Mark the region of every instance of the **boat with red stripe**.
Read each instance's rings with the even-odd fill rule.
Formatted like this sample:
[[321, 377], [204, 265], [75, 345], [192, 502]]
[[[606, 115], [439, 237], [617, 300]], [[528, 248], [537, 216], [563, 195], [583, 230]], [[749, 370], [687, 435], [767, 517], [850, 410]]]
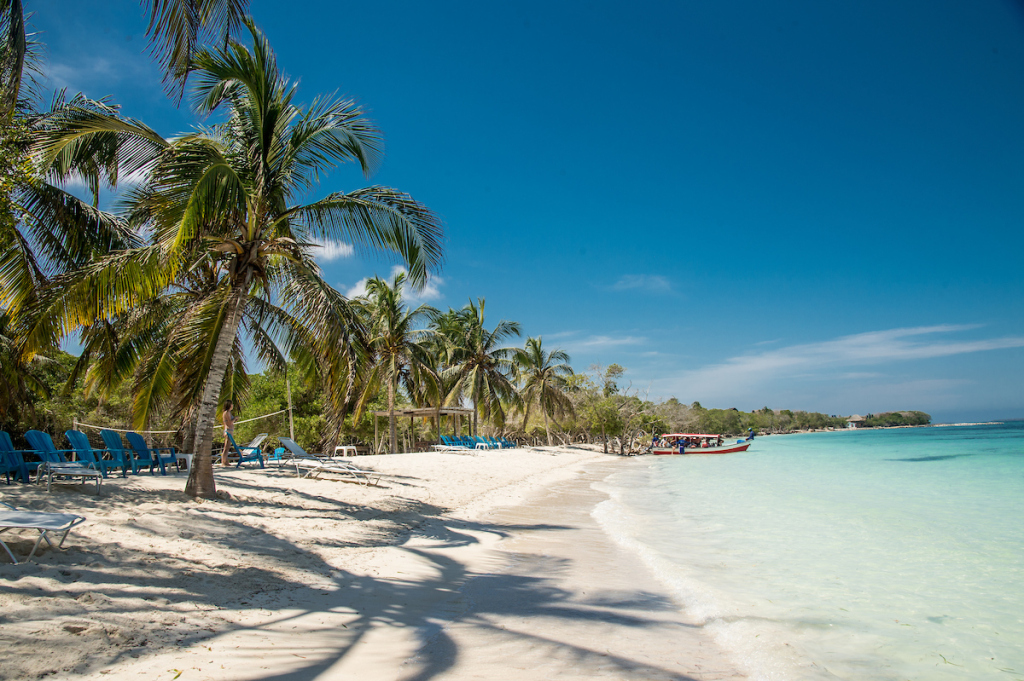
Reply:
[[737, 440], [733, 443], [725, 443], [721, 434], [690, 433], [676, 433], [674, 434], [663, 434], [657, 442], [653, 443], [650, 452], [655, 455], [706, 454], [722, 454], [742, 452], [746, 451], [753, 442], [753, 434], [746, 439]]

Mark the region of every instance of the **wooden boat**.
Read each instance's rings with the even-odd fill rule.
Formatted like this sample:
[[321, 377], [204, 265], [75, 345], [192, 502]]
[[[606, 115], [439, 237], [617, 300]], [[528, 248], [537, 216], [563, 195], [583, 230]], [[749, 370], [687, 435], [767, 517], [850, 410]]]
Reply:
[[[679, 433], [675, 434], [663, 434], [660, 439], [661, 444], [653, 446], [650, 451], [654, 455], [705, 454], [721, 454], [741, 452], [746, 451], [754, 441], [751, 439], [741, 440], [731, 443], [716, 444], [723, 437], [718, 434]], [[698, 442], [716, 443], [713, 445], [705, 446], [690, 446], [682, 447], [681, 443], [685, 439]]]

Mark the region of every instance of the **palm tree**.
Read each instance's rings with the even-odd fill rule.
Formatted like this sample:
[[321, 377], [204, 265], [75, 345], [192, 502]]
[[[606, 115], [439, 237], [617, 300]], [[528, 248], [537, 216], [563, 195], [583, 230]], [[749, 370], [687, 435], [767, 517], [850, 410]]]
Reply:
[[[57, 348], [61, 334], [52, 326], [37, 326], [34, 339], [26, 337], [39, 296], [55, 277], [74, 270], [114, 250], [139, 245], [140, 240], [123, 221], [97, 208], [101, 185], [114, 186], [117, 174], [111, 172], [118, 151], [115, 138], [99, 135], [90, 144], [72, 148], [44, 163], [35, 163], [31, 147], [49, 128], [53, 119], [65, 115], [69, 107], [107, 113], [114, 112], [108, 105], [77, 96], [69, 102], [61, 92], [53, 99], [49, 111], [40, 112], [36, 96], [37, 44], [27, 36], [22, 4], [19, 0], [0, 0], [0, 187], [0, 314], [4, 319], [6, 363], [3, 371], [19, 385], [35, 381], [29, 368], [35, 357]], [[70, 177], [84, 181], [92, 195], [92, 202], [84, 201], [61, 188]]]
[[514, 372], [513, 357], [514, 349], [500, 346], [509, 337], [521, 335], [519, 322], [502, 320], [490, 332], [486, 329], [484, 320], [485, 300], [481, 297], [475, 305], [472, 300], [461, 310], [435, 322], [435, 328], [445, 328], [444, 334], [447, 339], [448, 353], [446, 375], [455, 377], [451, 397], [467, 397], [473, 401], [475, 417], [480, 416], [500, 425], [505, 422], [505, 403], [514, 403], [519, 399], [511, 378]]
[[403, 192], [380, 186], [331, 194], [306, 205], [294, 201], [315, 187], [320, 176], [345, 162], [357, 162], [368, 175], [382, 155], [381, 135], [352, 101], [317, 99], [306, 109], [294, 104], [295, 87], [282, 77], [267, 39], [249, 19], [245, 21], [253, 42], [251, 49], [231, 39], [223, 49], [200, 49], [194, 57], [193, 107], [199, 115], [221, 114], [222, 122], [167, 141], [139, 122], [85, 110], [72, 111], [54, 126], [42, 155], [44, 161], [90, 143], [97, 136], [116, 135], [126, 167], [147, 172], [146, 180], [127, 196], [126, 211], [135, 229], [152, 235], [152, 243], [108, 256], [61, 280], [61, 294], [45, 301], [41, 325], [60, 325], [64, 331], [117, 315], [168, 292], [187, 290], [190, 273], [212, 262], [215, 284], [190, 303], [175, 324], [179, 337], [187, 340], [186, 354], [195, 361], [188, 369], [198, 390], [195, 397], [193, 450], [197, 456], [185, 492], [209, 498], [215, 495], [211, 456], [214, 421], [241, 325], [248, 314], [271, 322], [279, 338], [293, 344], [312, 327], [330, 331], [317, 343], [322, 367], [330, 352], [351, 344], [357, 324], [344, 298], [325, 283], [312, 257], [316, 240], [345, 239], [363, 250], [395, 251], [407, 262], [410, 281], [419, 286], [440, 263], [442, 234], [437, 216]]
[[420, 342], [425, 332], [417, 326], [437, 311], [425, 304], [411, 310], [402, 300], [402, 290], [406, 282], [406, 274], [398, 271], [390, 284], [379, 278], [369, 279], [366, 284], [366, 298], [354, 302], [362, 312], [368, 331], [367, 346], [370, 356], [369, 368], [363, 381], [362, 394], [357, 407], [357, 414], [361, 414], [370, 400], [377, 395], [382, 386], [386, 386], [388, 396], [390, 453], [397, 453], [397, 436], [395, 414], [395, 402], [398, 389], [401, 385], [411, 397], [415, 395], [431, 377], [431, 361], [426, 349]]
[[193, 58], [202, 45], [228, 45], [232, 36], [242, 28], [249, 4], [248, 0], [142, 0], [142, 4], [150, 17], [147, 33], [150, 39], [150, 49], [165, 71], [164, 81], [169, 94], [174, 95], [179, 99], [183, 95], [186, 82], [193, 69]]
[[568, 363], [570, 359], [567, 353], [559, 349], [546, 353], [542, 346], [542, 339], [530, 337], [526, 342], [524, 349], [516, 349], [514, 359], [517, 374], [522, 381], [520, 395], [524, 408], [524, 431], [527, 426], [530, 408], [534, 403], [538, 404], [544, 417], [548, 446], [553, 446], [549, 424], [549, 415], [560, 419], [564, 414], [573, 414], [573, 407], [570, 399], [566, 392], [568, 384], [566, 379], [575, 373]]

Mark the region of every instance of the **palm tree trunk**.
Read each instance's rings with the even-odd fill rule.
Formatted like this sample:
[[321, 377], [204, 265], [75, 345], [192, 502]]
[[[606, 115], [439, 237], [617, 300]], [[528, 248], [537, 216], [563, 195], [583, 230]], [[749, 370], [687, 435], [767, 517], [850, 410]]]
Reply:
[[389, 431], [390, 453], [393, 454], [397, 453], [397, 438], [395, 412], [395, 379], [393, 377], [389, 382]]
[[211, 499], [216, 497], [216, 489], [212, 467], [212, 445], [215, 422], [214, 418], [219, 401], [219, 394], [229, 362], [231, 353], [241, 319], [245, 298], [247, 294], [249, 277], [245, 276], [241, 284], [236, 285], [228, 300], [225, 322], [217, 339], [198, 412], [194, 433], [193, 451], [194, 456], [185, 491], [190, 496]]
[[547, 442], [549, 447], [553, 446], [552, 441], [547, 411], [542, 407], [542, 412], [544, 416], [544, 420], [547, 437]]
[[530, 409], [530, 402], [527, 400], [524, 410], [523, 430], [524, 434], [528, 436], [528, 420]]

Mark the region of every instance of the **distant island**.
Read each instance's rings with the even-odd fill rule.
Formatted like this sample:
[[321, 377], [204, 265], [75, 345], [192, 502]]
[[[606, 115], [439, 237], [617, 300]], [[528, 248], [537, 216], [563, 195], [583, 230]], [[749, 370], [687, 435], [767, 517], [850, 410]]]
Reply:
[[760, 435], [813, 431], [887, 427], [900, 427], [930, 425], [932, 416], [924, 412], [915, 410], [872, 413], [862, 416], [856, 414], [845, 416], [786, 409], [777, 410], [766, 407], [748, 413], [735, 408], [725, 409], [705, 409], [698, 401], [686, 406], [673, 398], [656, 406], [655, 411], [673, 432], [687, 432], [691, 431], [729, 435], [743, 434], [751, 430]]

